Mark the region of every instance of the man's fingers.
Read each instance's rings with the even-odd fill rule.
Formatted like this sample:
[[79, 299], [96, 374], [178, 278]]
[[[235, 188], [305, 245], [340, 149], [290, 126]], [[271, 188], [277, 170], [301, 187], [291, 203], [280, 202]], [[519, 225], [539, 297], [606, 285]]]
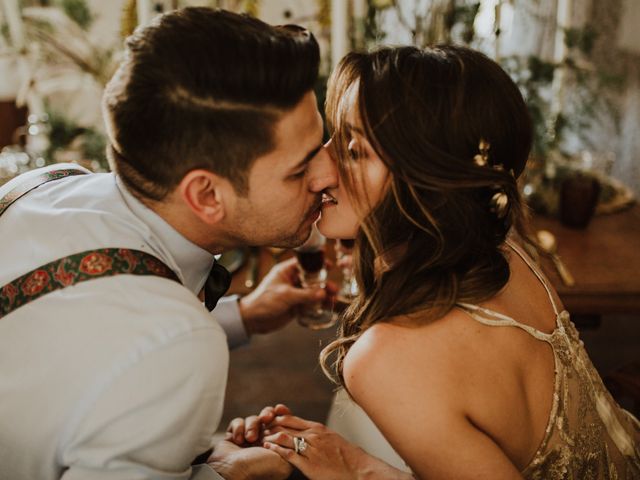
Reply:
[[258, 416], [261, 422], [265, 424], [267, 424], [273, 421], [273, 420], [277, 414], [275, 408], [276, 407], [268, 406], [262, 409]]
[[292, 411], [286, 405], [282, 404], [277, 404], [275, 407], [275, 411], [276, 415], [291, 415]]
[[288, 304], [292, 305], [308, 304], [323, 301], [326, 297], [326, 291], [323, 289], [300, 288], [294, 287], [287, 287], [285, 294], [286, 299]]
[[246, 418], [245, 421], [245, 426], [244, 437], [248, 443], [252, 443], [258, 440], [262, 426], [262, 423], [259, 417], [254, 415]]
[[272, 267], [272, 271], [276, 272], [280, 275], [288, 279], [292, 278], [292, 276], [298, 274], [298, 263], [296, 258], [293, 257], [278, 263]]
[[289, 415], [293, 412], [284, 404], [278, 404], [274, 407], [270, 406], [264, 407], [258, 416], [260, 420], [263, 424], [267, 424], [271, 423], [276, 416], [281, 415]]
[[[242, 418], [235, 418], [230, 422], [226, 432], [231, 435], [230, 436], [229, 440], [238, 445], [243, 445], [244, 441], [245, 427], [245, 420]], [[226, 436], [224, 440], [227, 440]]]

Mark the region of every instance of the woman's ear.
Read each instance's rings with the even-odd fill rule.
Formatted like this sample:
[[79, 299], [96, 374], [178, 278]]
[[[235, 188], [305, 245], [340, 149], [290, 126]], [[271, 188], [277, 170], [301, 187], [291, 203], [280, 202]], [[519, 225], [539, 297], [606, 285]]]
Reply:
[[225, 218], [226, 212], [225, 207], [226, 193], [233, 190], [228, 180], [210, 171], [203, 169], [196, 169], [187, 173], [183, 178], [178, 186], [178, 192], [180, 197], [193, 213], [204, 222], [210, 225], [216, 224]]

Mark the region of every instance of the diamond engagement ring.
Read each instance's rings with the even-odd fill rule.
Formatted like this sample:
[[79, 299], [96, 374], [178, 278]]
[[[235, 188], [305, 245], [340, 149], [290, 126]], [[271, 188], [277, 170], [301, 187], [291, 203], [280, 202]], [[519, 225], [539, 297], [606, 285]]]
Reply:
[[294, 438], [293, 436], [294, 444], [294, 450], [296, 454], [301, 454], [307, 449], [308, 445], [305, 439], [304, 438], [295, 436]]

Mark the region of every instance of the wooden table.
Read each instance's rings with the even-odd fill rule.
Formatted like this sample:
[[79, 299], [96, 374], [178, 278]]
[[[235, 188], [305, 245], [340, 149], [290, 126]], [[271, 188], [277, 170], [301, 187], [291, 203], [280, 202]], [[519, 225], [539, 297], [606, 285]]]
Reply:
[[640, 315], [640, 205], [635, 205], [621, 212], [594, 217], [586, 229], [580, 230], [563, 226], [558, 220], [540, 216], [533, 217], [533, 228], [550, 230], [558, 239], [558, 253], [577, 281], [574, 287], [568, 287], [563, 284], [552, 263], [545, 258], [542, 262], [542, 267], [557, 290], [566, 308], [571, 314], [597, 316], [622, 313]]

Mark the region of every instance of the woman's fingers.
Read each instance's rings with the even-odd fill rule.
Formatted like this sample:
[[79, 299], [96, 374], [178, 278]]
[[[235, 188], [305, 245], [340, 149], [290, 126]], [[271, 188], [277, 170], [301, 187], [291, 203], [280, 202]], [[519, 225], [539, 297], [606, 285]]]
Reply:
[[288, 448], [282, 447], [278, 444], [269, 442], [264, 442], [263, 447], [275, 452], [280, 455], [283, 459], [291, 464], [302, 471], [305, 458], [298, 454], [296, 454], [294, 450]]
[[[310, 445], [306, 441], [300, 432], [294, 432], [290, 434], [284, 432], [280, 432], [264, 438], [263, 448], [271, 450], [277, 453], [285, 460], [298, 469], [309, 478], [322, 478], [311, 474], [314, 470], [313, 462], [308, 458]], [[296, 436], [298, 441], [302, 440], [303, 444], [298, 446], [300, 452], [296, 452]]]
[[298, 430], [304, 430], [313, 428], [321, 425], [316, 422], [309, 421], [296, 416], [290, 415], [278, 415], [268, 426], [269, 430], [276, 426], [281, 426]]
[[288, 432], [281, 431], [281, 432], [272, 433], [264, 437], [264, 442], [272, 443], [289, 449], [294, 450], [294, 444], [293, 435]]

